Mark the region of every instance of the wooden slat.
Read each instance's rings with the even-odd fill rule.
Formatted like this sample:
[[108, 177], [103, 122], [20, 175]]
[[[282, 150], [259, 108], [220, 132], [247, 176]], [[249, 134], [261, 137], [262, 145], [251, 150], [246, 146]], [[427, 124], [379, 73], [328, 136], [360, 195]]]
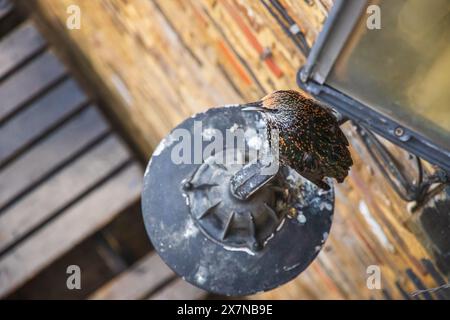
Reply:
[[15, 196], [30, 185], [37, 182], [41, 177], [46, 175], [56, 166], [66, 161], [75, 155], [84, 147], [104, 133], [109, 129], [102, 117], [93, 107], [89, 107], [43, 141], [33, 146], [29, 151], [0, 171], [0, 208], [3, 206]]
[[42, 49], [45, 45], [45, 41], [31, 22], [25, 22], [0, 41], [0, 79], [4, 77], [8, 73], [19, 65], [28, 58]]
[[163, 262], [156, 253], [150, 253], [139, 261], [131, 268], [108, 283], [96, 291], [89, 299], [103, 299], [112, 300], [121, 299], [130, 300], [143, 299], [155, 289], [175, 276], [174, 272]]
[[0, 0], [0, 19], [1, 19], [11, 12], [13, 8], [13, 6], [10, 0]]
[[7, 254], [0, 261], [0, 297], [5, 296], [34, 276], [40, 271], [74, 246], [100, 228], [104, 226], [120, 212], [139, 199], [142, 183], [142, 171], [138, 165], [130, 165], [101, 187], [95, 190], [74, 206], [70, 208], [60, 216], [32, 235], [29, 239]]
[[0, 83], [0, 121], [12, 113], [16, 109], [35, 96], [64, 75], [66, 71], [64, 67], [56, 58], [52, 52], [46, 52], [41, 55]]
[[199, 300], [205, 298], [207, 294], [207, 292], [190, 284], [182, 279], [177, 279], [172, 283], [159, 291], [155, 294], [150, 297], [150, 300]]
[[78, 197], [101, 180], [108, 176], [113, 170], [131, 158], [128, 151], [115, 136], [110, 136], [92, 150], [68, 166], [48, 181], [16, 203], [5, 212], [0, 215], [0, 252], [47, 219], [53, 214], [67, 205], [67, 203]]
[[[98, 243], [95, 237], [91, 237], [84, 239], [81, 243], [59, 258], [57, 260], [18, 290], [8, 296], [8, 299], [21, 300], [32, 300], [39, 299], [52, 300], [85, 299], [87, 295], [95, 290], [116, 275], [105, 262], [104, 257], [98, 249]], [[78, 265], [82, 271], [81, 290], [68, 290], [66, 284], [68, 275], [66, 272], [68, 265]]]
[[75, 111], [88, 99], [73, 80], [66, 80], [39, 99], [23, 111], [0, 127], [0, 165], [6, 160], [47, 130]]

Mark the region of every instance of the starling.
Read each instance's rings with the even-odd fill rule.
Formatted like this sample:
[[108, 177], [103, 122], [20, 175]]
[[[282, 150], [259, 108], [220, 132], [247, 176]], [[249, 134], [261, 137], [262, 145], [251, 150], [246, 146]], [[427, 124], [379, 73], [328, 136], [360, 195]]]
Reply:
[[329, 186], [323, 179], [327, 177], [335, 178], [339, 183], [344, 181], [353, 162], [348, 147], [348, 141], [339, 127], [337, 120], [330, 109], [294, 90], [278, 90], [264, 97], [260, 101], [244, 105], [246, 111], [258, 111], [262, 113], [266, 123], [269, 146], [271, 141], [271, 132], [277, 129], [279, 136], [279, 159], [281, 164], [289, 166], [295, 170], [301, 175], [324, 190], [329, 190]]

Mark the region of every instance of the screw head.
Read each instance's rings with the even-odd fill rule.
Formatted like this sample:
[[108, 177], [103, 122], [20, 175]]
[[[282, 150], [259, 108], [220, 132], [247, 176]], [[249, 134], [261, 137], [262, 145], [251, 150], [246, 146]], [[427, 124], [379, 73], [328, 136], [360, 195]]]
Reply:
[[404, 129], [401, 127], [397, 127], [396, 129], [395, 127], [394, 134], [398, 137], [400, 137], [404, 135]]
[[271, 57], [272, 57], [272, 51], [269, 47], [265, 47], [263, 50], [263, 51], [260, 56], [261, 60], [265, 60]]
[[191, 182], [187, 181], [183, 181], [182, 184], [182, 188], [185, 190], [191, 190], [193, 186]]

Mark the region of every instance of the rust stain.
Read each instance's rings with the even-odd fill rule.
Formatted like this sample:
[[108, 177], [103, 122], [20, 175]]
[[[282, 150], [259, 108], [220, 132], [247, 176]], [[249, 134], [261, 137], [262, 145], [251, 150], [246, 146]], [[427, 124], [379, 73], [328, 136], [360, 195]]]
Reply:
[[247, 85], [251, 85], [253, 83], [252, 82], [249, 76], [244, 69], [237, 60], [231, 51], [224, 42], [223, 40], [219, 40], [218, 43], [219, 46], [221, 51], [225, 54], [225, 57], [229, 60], [231, 64], [239, 75]]
[[207, 20], [200, 10], [196, 7], [195, 3], [189, 3], [194, 14], [197, 20], [201, 23], [203, 27], [207, 28], [209, 25], [208, 21]]
[[[264, 52], [264, 48], [239, 14], [236, 10], [227, 0], [220, 1], [221, 2], [242, 31], [252, 47], [257, 51], [260, 56], [262, 56]], [[284, 74], [275, 62], [271, 56], [264, 58], [264, 61], [273, 74], [278, 78], [279, 78]]]
[[342, 294], [339, 289], [335, 284], [330, 278], [328, 275], [324, 273], [324, 272], [321, 268], [317, 263], [313, 263], [312, 265], [311, 263], [311, 268], [315, 271], [322, 280], [329, 290], [339, 295], [341, 295]]
[[271, 57], [264, 58], [267, 65], [275, 75], [278, 79], [279, 78], [283, 76], [283, 72], [281, 70], [275, 62]]

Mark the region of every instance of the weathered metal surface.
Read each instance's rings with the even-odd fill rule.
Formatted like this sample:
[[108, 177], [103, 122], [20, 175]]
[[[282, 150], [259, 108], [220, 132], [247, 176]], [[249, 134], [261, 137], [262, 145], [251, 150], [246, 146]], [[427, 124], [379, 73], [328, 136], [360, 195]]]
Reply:
[[[261, 138], [256, 131], [261, 122], [260, 114], [242, 112], [239, 107], [226, 107], [199, 114], [181, 124], [159, 144], [148, 166], [144, 179], [144, 189], [142, 197], [143, 212], [147, 230], [156, 250], [170, 267], [187, 281], [206, 290], [225, 295], [244, 295], [272, 289], [294, 278], [310, 264], [317, 255], [328, 236], [331, 227], [334, 198], [333, 191], [322, 191], [289, 168], [282, 166], [276, 176], [246, 200], [235, 198], [230, 191], [230, 181], [242, 165], [228, 161], [218, 164], [224, 154], [219, 152], [197, 164], [174, 164], [172, 156], [180, 142], [175, 130], [186, 129], [195, 136], [196, 122], [202, 121], [203, 129], [200, 135], [203, 139], [201, 153], [211, 143], [207, 133], [217, 129], [224, 137], [227, 130], [242, 130], [248, 149], [252, 148], [251, 142]], [[223, 140], [222, 148], [232, 155], [239, 154]], [[190, 148], [191, 159], [195, 159], [194, 148]]]

